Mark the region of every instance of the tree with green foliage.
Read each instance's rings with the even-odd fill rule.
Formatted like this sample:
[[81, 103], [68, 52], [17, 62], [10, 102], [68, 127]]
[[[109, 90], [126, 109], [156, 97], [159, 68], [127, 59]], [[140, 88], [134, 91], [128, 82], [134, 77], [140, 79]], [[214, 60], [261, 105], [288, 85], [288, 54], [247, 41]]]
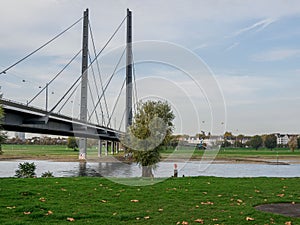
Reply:
[[262, 142], [262, 137], [258, 135], [256, 135], [252, 137], [250, 141], [250, 146], [256, 149], [257, 151], [258, 149], [258, 148], [262, 146], [263, 140]]
[[163, 145], [167, 143], [171, 140], [171, 136], [174, 128], [173, 121], [175, 117], [170, 105], [166, 102], [158, 101], [152, 101], [150, 100], [143, 103], [139, 104], [134, 120], [132, 124], [129, 128], [129, 132], [125, 135], [124, 142], [125, 145], [132, 154], [133, 152], [133, 158], [142, 168], [142, 177], [153, 177], [153, 169], [159, 161], [160, 163], [161, 156], [159, 151]]
[[77, 142], [75, 137], [68, 137], [67, 146], [68, 148], [72, 148], [75, 152], [77, 150], [78, 146]]
[[3, 152], [2, 149], [2, 145], [5, 141], [7, 137], [5, 136], [7, 135], [3, 132], [2, 125], [2, 121], [4, 117], [4, 111], [1, 105], [0, 106], [0, 154], [4, 153]]
[[232, 141], [234, 138], [234, 134], [233, 136], [232, 132], [226, 131], [224, 134], [223, 138], [224, 138], [222, 145], [222, 147], [230, 147], [232, 145], [230, 141]]
[[273, 149], [277, 146], [277, 139], [275, 135], [273, 134], [269, 134], [271, 135], [267, 135], [265, 138], [265, 142], [264, 140], [265, 147], [272, 150]]
[[288, 142], [288, 145], [292, 152], [294, 152], [294, 151], [297, 147], [298, 146], [297, 137], [296, 136], [292, 136], [292, 138], [291, 136]]

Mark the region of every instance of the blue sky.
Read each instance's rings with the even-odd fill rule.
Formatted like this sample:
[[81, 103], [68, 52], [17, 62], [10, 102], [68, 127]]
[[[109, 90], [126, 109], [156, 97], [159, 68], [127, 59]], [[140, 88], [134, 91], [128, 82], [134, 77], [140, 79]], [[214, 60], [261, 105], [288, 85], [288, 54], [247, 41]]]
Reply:
[[[4, 69], [16, 60], [38, 47], [82, 16], [83, 10], [89, 8], [92, 27], [98, 49], [103, 45], [124, 17], [128, 7], [133, 11], [133, 41], [153, 40], [174, 43], [199, 57], [211, 72], [225, 99], [224, 130], [251, 135], [277, 132], [286, 133], [299, 133], [300, 122], [298, 117], [300, 113], [300, 64], [300, 1], [237, 1], [233, 0], [189, 1], [108, 1], [49, 0], [41, 1], [36, 0], [20, 1], [15, 0], [7, 1], [2, 0], [0, 12], [1, 19], [0, 68]], [[5, 97], [24, 102], [57, 73], [60, 68], [81, 48], [81, 23], [62, 38], [37, 54], [31, 59], [14, 68], [5, 75], [0, 75], [0, 84]], [[189, 91], [188, 95], [196, 108], [196, 112], [192, 106], [186, 106], [181, 113], [179, 106], [189, 101], [172, 94], [175, 88], [170, 88], [170, 92], [162, 92], [158, 97], [174, 102], [174, 108], [177, 107], [182, 121], [176, 121], [176, 132], [194, 134], [200, 130], [213, 131], [212, 115], [203, 94], [196, 96]], [[146, 85], [158, 86], [151, 77], [161, 77], [170, 81], [174, 80], [178, 88], [193, 90], [188, 78], [180, 71], [169, 66], [137, 64], [136, 69], [137, 79], [141, 79], [138, 91], [142, 97]], [[54, 104], [57, 97], [71, 80], [79, 75], [81, 59], [77, 59], [59, 82], [51, 87], [54, 93], [50, 103]], [[124, 45], [125, 31], [123, 27], [107, 50], [107, 54], [115, 48]], [[117, 95], [113, 90], [119, 88], [123, 79], [121, 70], [108, 97], [111, 108]], [[44, 99], [37, 99], [36, 104], [42, 108]], [[115, 63], [108, 60], [103, 70]], [[202, 88], [209, 90], [209, 84], [202, 84]], [[162, 49], [157, 49], [157, 55], [163, 54]], [[122, 101], [117, 111], [122, 112]], [[141, 81], [148, 77], [146, 84]], [[164, 86], [159, 86], [158, 90], [164, 89]]]

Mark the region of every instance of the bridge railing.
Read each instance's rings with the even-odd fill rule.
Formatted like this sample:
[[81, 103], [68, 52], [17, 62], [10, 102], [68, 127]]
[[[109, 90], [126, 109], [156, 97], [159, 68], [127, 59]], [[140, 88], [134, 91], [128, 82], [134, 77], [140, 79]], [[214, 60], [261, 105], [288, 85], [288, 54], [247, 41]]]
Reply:
[[76, 124], [82, 124], [90, 126], [90, 127], [101, 128], [104, 130], [121, 134], [124, 132], [107, 127], [104, 126], [91, 123], [88, 122], [86, 123], [78, 119], [58, 113], [51, 112], [50, 114], [48, 111], [47, 111], [38, 107], [30, 106], [29, 106], [26, 104], [15, 101], [8, 99], [2, 98], [0, 99], [0, 103], [5, 109], [5, 106], [8, 106], [13, 107], [19, 110], [19, 109], [26, 110], [26, 111], [39, 113], [45, 116], [50, 116], [55, 118], [60, 119], [71, 121], [75, 123]]

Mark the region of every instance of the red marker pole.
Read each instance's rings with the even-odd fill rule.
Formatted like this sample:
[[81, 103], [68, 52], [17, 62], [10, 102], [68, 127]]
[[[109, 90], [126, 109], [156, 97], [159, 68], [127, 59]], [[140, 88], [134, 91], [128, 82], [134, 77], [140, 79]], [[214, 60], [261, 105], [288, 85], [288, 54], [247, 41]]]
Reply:
[[177, 164], [174, 164], [174, 177], [178, 177], [178, 175]]

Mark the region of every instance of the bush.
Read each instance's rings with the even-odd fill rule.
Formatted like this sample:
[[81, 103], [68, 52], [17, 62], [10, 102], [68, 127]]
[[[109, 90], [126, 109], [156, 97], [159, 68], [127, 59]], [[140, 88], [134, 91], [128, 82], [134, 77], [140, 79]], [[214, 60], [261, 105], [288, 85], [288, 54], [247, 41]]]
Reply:
[[15, 171], [16, 173], [16, 175], [15, 176], [19, 178], [30, 178], [35, 177], [36, 174], [35, 173], [36, 165], [33, 163], [25, 162], [22, 164], [21, 162], [18, 166], [19, 169]]
[[45, 172], [41, 175], [41, 177], [46, 178], [54, 177], [53, 173], [49, 171]]

